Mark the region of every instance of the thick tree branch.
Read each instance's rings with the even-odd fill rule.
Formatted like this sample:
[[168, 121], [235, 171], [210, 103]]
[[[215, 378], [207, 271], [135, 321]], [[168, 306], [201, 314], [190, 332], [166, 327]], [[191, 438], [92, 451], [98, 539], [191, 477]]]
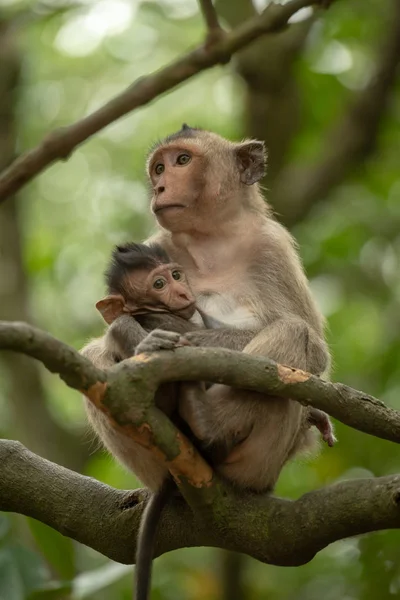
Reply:
[[[256, 357], [228, 350], [205, 348], [207, 349], [186, 347], [170, 352], [155, 353], [146, 357], [146, 361], [135, 367], [135, 375], [138, 369], [142, 369], [142, 376], [147, 385], [157, 385], [166, 381], [177, 381], [206, 380], [289, 398], [323, 410], [349, 426], [393, 442], [400, 443], [400, 412], [388, 407], [381, 401], [369, 395], [340, 383], [331, 383], [303, 371], [279, 364], [265, 357]], [[127, 362], [138, 363], [140, 356]], [[116, 366], [114, 372], [125, 367]]]
[[156, 73], [140, 79], [115, 98], [94, 113], [70, 126], [51, 132], [39, 146], [23, 155], [12, 164], [0, 177], [0, 200], [3, 200], [15, 192], [55, 161], [68, 158], [75, 148], [103, 128], [138, 107], [146, 104], [158, 96], [190, 78], [194, 75], [219, 63], [224, 63], [236, 52], [264, 34], [278, 31], [285, 27], [289, 18], [303, 7], [320, 4], [320, 0], [291, 0], [283, 5], [271, 4], [261, 15], [249, 20], [235, 30], [226, 34], [213, 44], [204, 44]]
[[[152, 452], [172, 473], [187, 503], [175, 498], [164, 515], [157, 553], [161, 553], [183, 546], [206, 545], [244, 552], [265, 562], [284, 565], [302, 564], [312, 558], [316, 552], [336, 539], [378, 529], [399, 526], [400, 477], [360, 482], [351, 482], [309, 494], [294, 503], [259, 495], [237, 496], [234, 490], [221, 483], [191, 444], [154, 405], [154, 392], [162, 381], [199, 380], [215, 381], [292, 398], [325, 410], [348, 424], [393, 441], [400, 442], [400, 414], [386, 407], [378, 400], [340, 384], [327, 383], [305, 372], [277, 364], [270, 360], [225, 350], [181, 347], [175, 351], [140, 355], [122, 362], [105, 372], [98, 369], [73, 349], [27, 324], [0, 322], [0, 348], [21, 352], [40, 360], [50, 371], [59, 373], [68, 385], [84, 392], [97, 408], [106, 413], [114, 426]], [[143, 507], [142, 493], [119, 492], [35, 457], [17, 443], [3, 441], [0, 445], [0, 510], [16, 511], [39, 519], [66, 534], [122, 562], [132, 562], [137, 529]], [[318, 515], [324, 513], [323, 527]]]
[[[224, 500], [227, 518], [218, 517], [211, 528], [209, 521], [196, 518], [188, 506], [178, 497], [172, 500], [162, 515], [156, 550], [156, 556], [181, 547], [212, 546], [246, 553], [263, 562], [283, 566], [301, 565], [311, 560], [317, 552], [336, 540], [373, 531], [400, 527], [400, 476], [394, 476], [345, 482], [309, 493], [294, 501], [283, 500], [272, 496], [248, 495], [235, 496], [231, 490]], [[34, 455], [17, 442], [2, 440], [0, 444], [0, 510], [15, 512], [36, 518], [64, 534], [95, 549], [114, 560], [124, 563], [134, 562], [137, 533], [141, 515], [145, 505], [146, 491], [131, 492], [113, 489], [95, 480], [77, 474]]]
[[[279, 364], [265, 357], [256, 357], [229, 350], [206, 348], [179, 348], [174, 351], [165, 351], [148, 355], [143, 354], [119, 363], [107, 372], [98, 369], [76, 351], [44, 332], [24, 323], [0, 322], [0, 348], [21, 352], [40, 360], [52, 372], [57, 372], [68, 385], [86, 394], [98, 407], [106, 412], [115, 420], [119, 427], [128, 426], [133, 423], [137, 426], [143, 425], [143, 415], [159, 419], [161, 414], [153, 405], [153, 394], [161, 383], [171, 381], [212, 381], [289, 398], [325, 411], [349, 426], [393, 442], [400, 443], [400, 412], [386, 406], [382, 401], [340, 383], [331, 383], [303, 371]], [[132, 397], [135, 397], [135, 414], [132, 414]]]
[[165, 351], [149, 355], [143, 354], [118, 364], [106, 372], [96, 368], [83, 356], [48, 334], [22, 323], [0, 322], [0, 348], [22, 352], [39, 360], [51, 371], [58, 373], [69, 386], [83, 392], [96, 407], [105, 413], [114, 427], [150, 451], [172, 474], [188, 504], [208, 521], [229, 514], [225, 511], [227, 490], [191, 443], [154, 404], [154, 394], [161, 383], [169, 381], [212, 381], [294, 399], [321, 409], [349, 425], [382, 438], [400, 442], [400, 413], [387, 407], [377, 399], [343, 385], [326, 382], [308, 373], [278, 364], [269, 359], [221, 349], [183, 348], [170, 352]]
[[101, 370], [96, 368], [89, 360], [82, 356], [75, 350], [52, 336], [26, 323], [16, 322], [0, 321], [0, 349], [16, 351], [27, 355], [40, 361], [50, 372], [59, 374], [69, 387], [79, 390], [85, 390], [99, 383], [106, 381], [106, 374]]
[[271, 203], [276, 207], [283, 221], [289, 226], [305, 216], [315, 203], [325, 198], [332, 188], [341, 183], [354, 166], [366, 159], [374, 151], [381, 121], [397, 76], [400, 59], [400, 2], [393, 0], [392, 14], [384, 31], [385, 37], [381, 45], [382, 49], [377, 59], [375, 71], [369, 82], [350, 104], [347, 110], [322, 143], [321, 159], [314, 166], [290, 165], [281, 171], [273, 186], [270, 196]]

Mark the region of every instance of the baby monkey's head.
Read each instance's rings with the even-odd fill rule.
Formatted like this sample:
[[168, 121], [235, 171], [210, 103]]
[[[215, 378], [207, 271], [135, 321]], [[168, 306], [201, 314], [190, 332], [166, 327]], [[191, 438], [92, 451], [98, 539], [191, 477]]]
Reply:
[[106, 271], [105, 276], [108, 289], [108, 295], [97, 303], [96, 307], [100, 312], [107, 323], [111, 324], [115, 319], [123, 314], [130, 314], [134, 315], [152, 312], [171, 312], [189, 320], [196, 310], [195, 301], [184, 272], [181, 266], [171, 261], [169, 256], [159, 244], [144, 244], [128, 243], [123, 245], [116, 246], [113, 251], [110, 264]]

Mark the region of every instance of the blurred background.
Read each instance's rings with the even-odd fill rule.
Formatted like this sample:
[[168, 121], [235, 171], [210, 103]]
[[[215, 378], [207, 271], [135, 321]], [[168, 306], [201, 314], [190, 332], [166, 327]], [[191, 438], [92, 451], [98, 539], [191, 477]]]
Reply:
[[[249, 136], [265, 139], [269, 150], [269, 174], [263, 185], [278, 217], [296, 236], [311, 285], [328, 323], [328, 337], [334, 357], [334, 379], [366, 391], [400, 410], [400, 78], [395, 75], [400, 56], [400, 3], [396, 0], [349, 0], [335, 3], [328, 12], [314, 16], [303, 10], [288, 31], [260, 39], [225, 66], [212, 69], [107, 128], [77, 150], [67, 162], [54, 165], [0, 208], [0, 318], [32, 322], [77, 349], [104, 329], [94, 304], [104, 294], [103, 270], [114, 243], [145, 238], [151, 231], [144, 166], [146, 152], [155, 140], [181, 127], [182, 122], [213, 130], [233, 140]], [[0, 0], [0, 168], [4, 168], [14, 156], [38, 143], [47, 132], [84, 117], [142, 75], [155, 71], [201, 41], [205, 29], [195, 0], [78, 0], [71, 2]], [[400, 597], [400, 532], [381, 532], [335, 543], [318, 554], [311, 563], [299, 568], [277, 568], [211, 548], [183, 549], [158, 558], [154, 566], [154, 600], [291, 600], [366, 600]], [[37, 454], [119, 488], [133, 488], [139, 484], [102, 451], [86, 427], [81, 397], [33, 361], [4, 352], [0, 358], [0, 437], [18, 439]], [[119, 565], [27, 518], [3, 513], [0, 517], [0, 600], [79, 599], [131, 599], [132, 568]], [[333, 449], [323, 448], [317, 460], [295, 462], [284, 469], [276, 493], [291, 498], [343, 479], [379, 476], [400, 472], [400, 454], [395, 445], [337, 424], [338, 444]], [[266, 0], [218, 0], [217, 5], [224, 26], [236, 26], [267, 4]]]

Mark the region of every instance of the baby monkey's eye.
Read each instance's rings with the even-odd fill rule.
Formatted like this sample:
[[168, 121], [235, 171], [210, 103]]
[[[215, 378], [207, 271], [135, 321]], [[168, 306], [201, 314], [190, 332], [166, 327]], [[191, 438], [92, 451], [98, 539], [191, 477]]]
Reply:
[[172, 276], [174, 280], [180, 280], [182, 277], [182, 273], [180, 271], [176, 270], [175, 269], [172, 273]]
[[179, 165], [184, 165], [188, 164], [191, 160], [191, 156], [188, 154], [184, 153], [179, 155], [178, 156], [176, 162]]
[[153, 284], [153, 288], [160, 290], [165, 287], [166, 283], [167, 282], [163, 279], [159, 278], [155, 280]]
[[164, 172], [164, 165], [162, 163], [158, 163], [155, 167], [155, 172], [158, 176], [159, 175]]

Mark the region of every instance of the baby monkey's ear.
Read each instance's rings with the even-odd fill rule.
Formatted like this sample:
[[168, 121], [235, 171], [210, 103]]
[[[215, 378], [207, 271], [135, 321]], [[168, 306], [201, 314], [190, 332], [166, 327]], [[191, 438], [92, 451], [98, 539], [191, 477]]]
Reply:
[[127, 311], [124, 310], [125, 306], [125, 301], [122, 295], [110, 295], [100, 300], [96, 303], [96, 307], [103, 317], [106, 323], [110, 325], [116, 319]]

